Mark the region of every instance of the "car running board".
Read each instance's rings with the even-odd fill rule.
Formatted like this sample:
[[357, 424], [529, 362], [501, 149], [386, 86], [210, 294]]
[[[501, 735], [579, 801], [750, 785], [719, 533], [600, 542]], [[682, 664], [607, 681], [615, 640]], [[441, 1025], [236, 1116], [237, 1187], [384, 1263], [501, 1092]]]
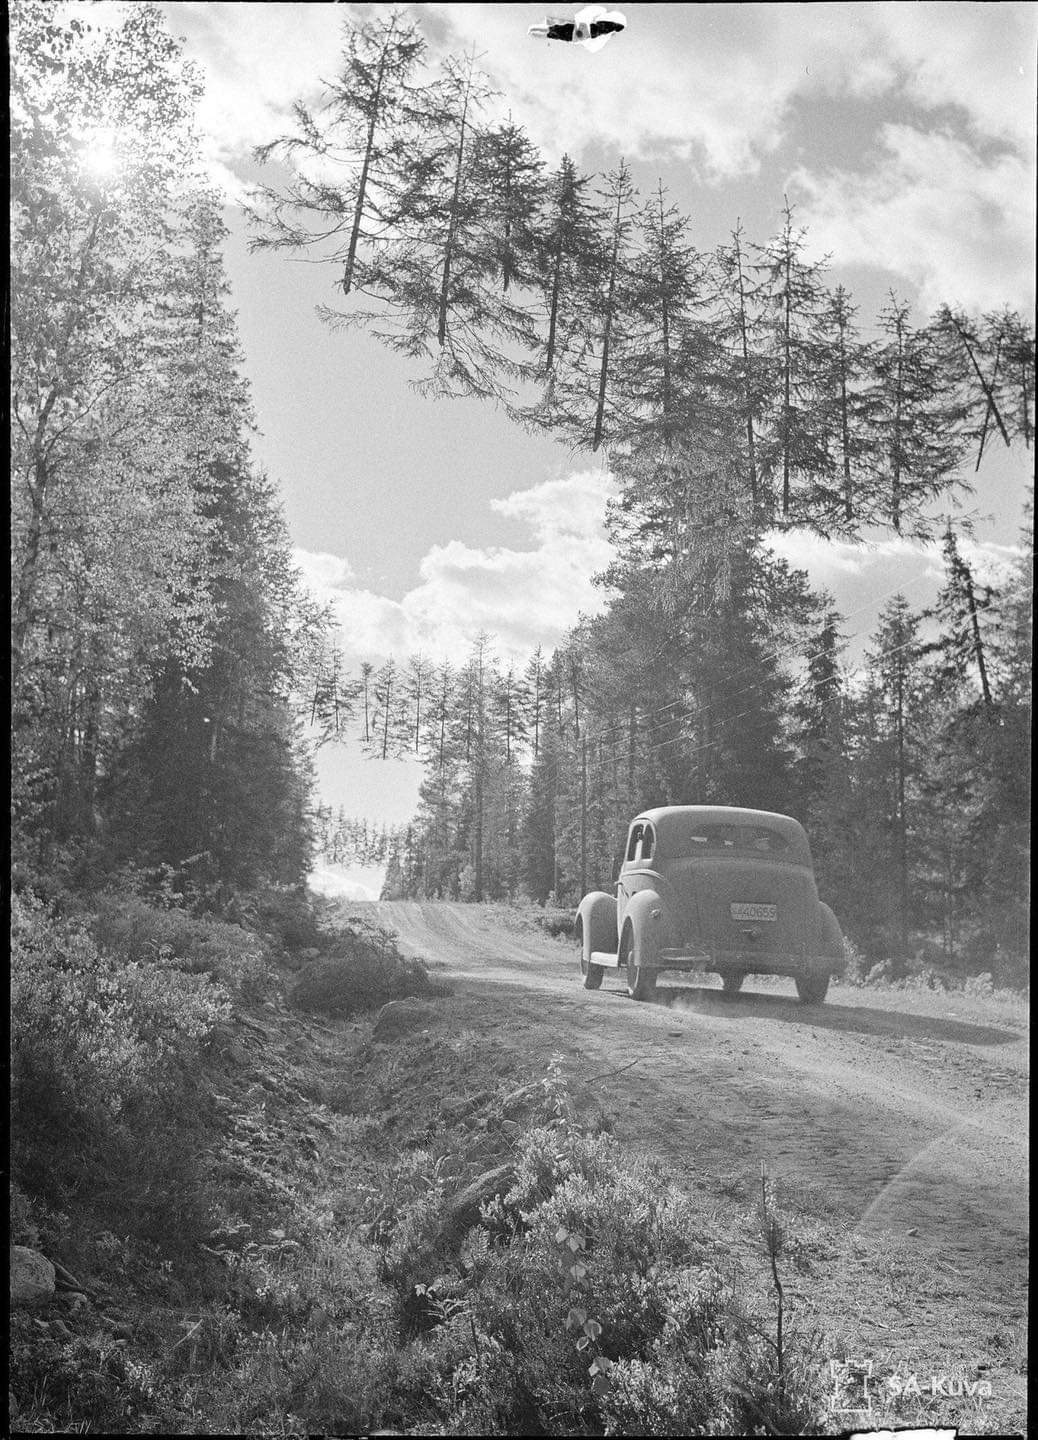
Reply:
[[[682, 968], [691, 969], [704, 969], [709, 970], [713, 968], [712, 956], [704, 953], [697, 954], [674, 950], [660, 952], [659, 963], [651, 968], [662, 970]], [[620, 969], [619, 953], [595, 951], [591, 951], [590, 963], [606, 968]]]

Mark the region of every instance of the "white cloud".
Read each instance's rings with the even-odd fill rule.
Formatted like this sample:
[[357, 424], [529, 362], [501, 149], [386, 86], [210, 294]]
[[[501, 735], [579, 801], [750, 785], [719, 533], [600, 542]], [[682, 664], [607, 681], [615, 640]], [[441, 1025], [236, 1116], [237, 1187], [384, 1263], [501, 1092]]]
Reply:
[[[581, 162], [591, 148], [682, 168], [709, 183], [756, 174], [787, 140], [795, 118], [810, 124], [812, 101], [827, 97], [826, 124], [842, 132], [843, 168], [817, 173], [810, 143], [790, 182], [803, 196], [799, 218], [808, 224], [812, 242], [851, 263], [878, 265], [922, 288], [924, 307], [948, 298], [969, 305], [1029, 304], [1033, 263], [1035, 11], [1029, 3], [630, 6], [628, 30], [597, 54], [526, 37], [533, 10], [516, 5], [439, 4], [410, 7], [427, 35], [432, 59], [474, 45], [500, 96], [498, 108], [511, 111], [551, 162], [567, 151]], [[342, 24], [387, 7], [205, 2], [164, 5], [173, 33], [185, 33], [208, 78], [200, 122], [207, 135], [209, 172], [231, 199], [243, 198], [242, 163], [256, 145], [282, 132], [294, 98], [316, 99], [337, 68]]]
[[321, 77], [333, 78], [339, 53], [344, 8], [332, 4], [228, 3], [224, 0], [183, 0], [161, 6], [173, 35], [187, 39], [187, 53], [204, 71], [205, 91], [198, 115], [210, 177], [232, 200], [244, 199], [245, 188], [235, 168], [254, 148], [284, 132], [294, 99], [314, 99], [321, 91]]
[[563, 638], [582, 612], [600, 610], [605, 600], [590, 578], [604, 568], [613, 554], [604, 529], [605, 504], [613, 485], [604, 472], [588, 471], [543, 483], [490, 503], [501, 514], [524, 523], [533, 532], [533, 548], [475, 547], [456, 539], [431, 548], [419, 565], [420, 582], [398, 601], [354, 585], [350, 564], [331, 554], [297, 550], [294, 556], [315, 599], [334, 606], [346, 655], [359, 658], [422, 653], [461, 659], [480, 630], [490, 631], [501, 659], [524, 659], [539, 644], [551, 647]]
[[959, 553], [971, 570], [975, 579], [983, 583], [998, 586], [1005, 584], [1011, 579], [1023, 555], [1023, 549], [1018, 545], [1010, 545], [989, 541], [977, 541], [968, 538], [958, 541]]
[[335, 592], [347, 588], [353, 580], [353, 571], [348, 561], [342, 557], [326, 552], [298, 551], [296, 559], [303, 569], [307, 584], [316, 597], [324, 602], [333, 599]]
[[1030, 3], [955, 3], [871, 4], [863, 8], [866, 23], [900, 72], [907, 93], [920, 104], [931, 107], [954, 106], [965, 112], [976, 134], [1012, 142], [1029, 152], [1034, 139], [1036, 9]]
[[1010, 303], [1030, 310], [1033, 293], [1033, 164], [1006, 152], [996, 159], [982, 158], [963, 141], [942, 133], [925, 133], [908, 125], [883, 126], [883, 158], [865, 174], [838, 172], [817, 176], [800, 167], [789, 181], [799, 200], [798, 218], [807, 226], [812, 248], [837, 253], [841, 263], [876, 267], [904, 276], [919, 288], [919, 304], [928, 312], [944, 302], [982, 309]]
[[538, 144], [556, 158], [565, 150], [577, 157], [589, 144], [603, 144], [636, 159], [666, 155], [699, 163], [702, 178], [710, 180], [756, 173], [764, 157], [781, 145], [794, 103], [822, 93], [844, 99], [889, 98], [929, 111], [954, 106], [978, 135], [1010, 141], [1030, 150], [1033, 134], [1035, 12], [1029, 4], [849, 4], [629, 7], [627, 31], [597, 55], [528, 39], [519, 6], [441, 5], [419, 7], [436, 13], [446, 29], [446, 49], [475, 45], [484, 53], [481, 62]]
[[771, 531], [765, 537], [768, 547], [794, 567], [806, 570], [815, 584], [828, 586], [846, 577], [859, 577], [881, 565], [895, 564], [914, 568], [939, 556], [939, 547], [899, 536], [887, 536], [878, 540], [865, 540], [859, 543], [842, 540], [826, 540], [812, 532], [801, 530]]
[[[765, 539], [772, 550], [794, 567], [806, 571], [813, 588], [826, 590], [835, 596], [844, 634], [851, 642], [851, 654], [860, 654], [862, 645], [874, 629], [881, 609], [897, 594], [903, 594], [914, 611], [932, 603], [946, 578], [940, 540], [929, 543], [892, 535], [859, 544], [843, 541], [828, 541], [808, 531], [771, 532]], [[958, 549], [977, 582], [997, 586], [1005, 583], [1021, 553], [1020, 547], [984, 539], [958, 538]]]
[[[594, 56], [576, 47], [533, 40], [526, 35], [525, 18], [517, 6], [437, 5], [422, 8], [435, 10], [447, 29], [445, 48], [456, 51], [475, 43], [483, 53], [481, 63], [503, 95], [499, 108], [512, 110], [538, 146], [555, 163], [565, 151], [578, 160], [591, 145], [604, 146], [633, 159], [659, 158], [661, 154], [695, 164], [706, 178], [756, 172], [762, 156], [781, 140], [781, 119], [798, 82], [798, 66], [774, 65], [768, 55], [739, 44], [723, 23], [721, 34], [706, 27], [672, 33], [664, 10], [654, 25], [640, 25], [636, 7], [629, 8], [627, 31]], [[766, 17], [758, 23], [773, 30]]]

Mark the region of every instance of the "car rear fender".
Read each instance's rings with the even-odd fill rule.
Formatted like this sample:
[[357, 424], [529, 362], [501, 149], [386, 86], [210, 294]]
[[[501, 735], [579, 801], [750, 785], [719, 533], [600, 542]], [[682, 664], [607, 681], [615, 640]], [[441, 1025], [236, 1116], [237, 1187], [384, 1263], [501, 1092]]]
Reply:
[[830, 961], [830, 974], [842, 974], [846, 967], [847, 961], [844, 937], [840, 926], [833, 912], [826, 904], [819, 902], [820, 922], [820, 938], [819, 953]]
[[590, 892], [580, 903], [576, 917], [576, 922], [581, 941], [583, 959], [588, 962], [593, 951], [607, 952], [615, 956], [618, 950], [617, 909], [615, 897], [605, 892]]
[[625, 930], [630, 929], [633, 941], [635, 965], [651, 966], [658, 963], [659, 951], [675, 943], [670, 931], [666, 909], [659, 892], [649, 889], [636, 891], [626, 907], [624, 926]]

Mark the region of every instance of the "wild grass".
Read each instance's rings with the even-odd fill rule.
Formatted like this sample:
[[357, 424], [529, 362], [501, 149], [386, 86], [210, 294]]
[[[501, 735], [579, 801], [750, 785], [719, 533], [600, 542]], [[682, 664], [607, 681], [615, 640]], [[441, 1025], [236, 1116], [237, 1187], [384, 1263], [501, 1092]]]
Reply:
[[[285, 949], [269, 896], [260, 936], [240, 922], [208, 922], [109, 898], [89, 924], [21, 896], [15, 933], [16, 1053], [13, 1239], [40, 1247], [80, 1277], [89, 1298], [13, 1317], [10, 1377], [21, 1431], [88, 1433], [475, 1433], [614, 1434], [820, 1433], [839, 1428], [827, 1410], [829, 1341], [804, 1324], [796, 1290], [840, 1245], [821, 1197], [810, 1188], [759, 1182], [741, 1167], [703, 1187], [624, 1150], [607, 1132], [582, 1122], [557, 1064], [540, 1074], [502, 1053], [493, 1037], [448, 1024], [389, 1048], [370, 1043], [370, 1020], [287, 1004], [301, 971], [278, 966]], [[357, 933], [310, 926], [292, 898], [286, 931], [334, 950], [340, 967], [357, 948]], [[378, 995], [407, 971], [388, 935], [362, 934]], [[459, 1220], [455, 1197], [478, 1176], [496, 1171], [501, 1182]], [[259, 990], [241, 982], [244, 956], [261, 955], [266, 980]], [[93, 1049], [87, 1016], [120, 1043]]]

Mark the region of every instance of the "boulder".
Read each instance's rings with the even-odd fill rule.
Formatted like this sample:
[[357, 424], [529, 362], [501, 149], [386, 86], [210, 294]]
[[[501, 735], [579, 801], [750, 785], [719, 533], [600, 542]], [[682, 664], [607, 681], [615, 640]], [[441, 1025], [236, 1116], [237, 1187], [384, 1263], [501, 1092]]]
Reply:
[[13, 1245], [10, 1251], [10, 1307], [31, 1306], [44, 1304], [50, 1301], [55, 1291], [55, 1271], [53, 1265], [40, 1253], [25, 1246]]
[[373, 1039], [379, 1041], [391, 1040], [427, 1025], [435, 1018], [436, 1012], [431, 1006], [420, 1001], [407, 999], [388, 1001], [379, 1011], [372, 1034]]
[[462, 1188], [452, 1199], [447, 1207], [441, 1232], [441, 1239], [456, 1239], [478, 1222], [482, 1205], [498, 1195], [506, 1194], [516, 1182], [516, 1172], [514, 1166], [507, 1163], [495, 1167], [479, 1175]]
[[536, 1081], [512, 1090], [502, 1103], [502, 1114], [508, 1119], [513, 1119], [536, 1108], [544, 1099], [544, 1090], [541, 1082]]

